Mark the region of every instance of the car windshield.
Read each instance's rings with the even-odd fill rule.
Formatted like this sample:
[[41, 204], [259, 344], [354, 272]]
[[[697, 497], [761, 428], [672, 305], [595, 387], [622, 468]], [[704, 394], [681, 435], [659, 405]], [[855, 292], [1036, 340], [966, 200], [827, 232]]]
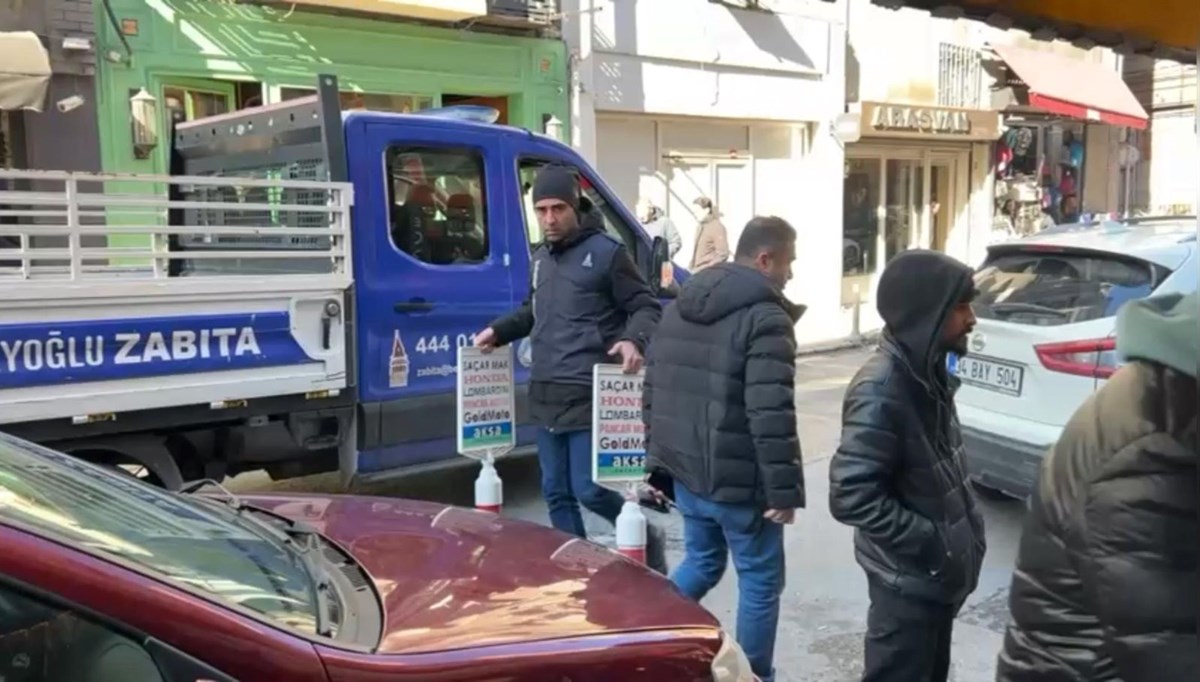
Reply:
[[316, 632], [316, 606], [312, 578], [293, 554], [278, 541], [207, 504], [155, 488], [128, 475], [92, 466], [68, 456], [0, 434], [0, 518], [92, 553], [114, 556], [136, 565], [146, 573], [246, 608], [281, 624], [308, 633]]

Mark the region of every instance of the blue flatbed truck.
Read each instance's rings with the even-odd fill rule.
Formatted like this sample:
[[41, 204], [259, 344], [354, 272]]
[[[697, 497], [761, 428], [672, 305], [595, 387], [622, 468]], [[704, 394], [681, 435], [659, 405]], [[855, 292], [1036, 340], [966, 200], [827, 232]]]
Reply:
[[[174, 125], [170, 177], [9, 172], [45, 190], [0, 191], [0, 214], [13, 218], [0, 232], [20, 247], [0, 256], [0, 280], [14, 305], [0, 313], [0, 429], [93, 461], [133, 468], [161, 486], [264, 468], [273, 479], [339, 470], [344, 482], [443, 465], [455, 461], [455, 351], [493, 319], [516, 308], [528, 294], [530, 253], [538, 238], [527, 191], [538, 170], [549, 162], [576, 168], [586, 196], [603, 215], [608, 231], [624, 242], [654, 288], [668, 298], [682, 270], [661, 287], [666, 245], [649, 237], [598, 174], [572, 148], [539, 133], [462, 118], [460, 109], [402, 114], [339, 110], [336, 78], [322, 75], [316, 96]], [[535, 435], [526, 421], [527, 352], [518, 352], [518, 448], [528, 451]], [[150, 247], [115, 246], [114, 234], [141, 234]]]

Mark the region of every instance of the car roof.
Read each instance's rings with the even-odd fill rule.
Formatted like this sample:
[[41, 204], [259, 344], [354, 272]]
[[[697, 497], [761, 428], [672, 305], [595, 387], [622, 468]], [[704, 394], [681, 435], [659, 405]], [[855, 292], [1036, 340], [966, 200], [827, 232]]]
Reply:
[[1195, 217], [1177, 216], [1163, 216], [1055, 226], [1029, 236], [990, 247], [998, 251], [1017, 250], [1031, 246], [1054, 247], [1128, 255], [1173, 269], [1179, 267], [1195, 247], [1197, 236], [1197, 223]]

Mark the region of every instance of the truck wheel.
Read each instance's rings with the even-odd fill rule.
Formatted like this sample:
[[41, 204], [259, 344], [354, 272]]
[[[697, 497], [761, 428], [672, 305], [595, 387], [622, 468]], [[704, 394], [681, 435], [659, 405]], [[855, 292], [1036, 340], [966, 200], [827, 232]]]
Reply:
[[93, 447], [65, 450], [68, 454], [98, 465], [109, 467], [150, 484], [169, 490], [177, 490], [182, 486], [183, 480], [179, 467], [160, 441], [142, 438], [129, 438], [102, 448]]

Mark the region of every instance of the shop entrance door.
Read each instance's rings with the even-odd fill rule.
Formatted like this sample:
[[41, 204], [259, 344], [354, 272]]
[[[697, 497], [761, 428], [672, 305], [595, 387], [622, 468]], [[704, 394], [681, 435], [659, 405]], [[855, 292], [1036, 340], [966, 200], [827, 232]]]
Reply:
[[668, 195], [665, 210], [680, 232], [683, 245], [674, 260], [685, 267], [689, 265], [693, 256], [700, 218], [705, 214], [694, 203], [699, 197], [708, 197], [715, 203], [720, 213], [720, 217], [727, 230], [730, 249], [734, 249], [746, 223], [754, 214], [752, 177], [748, 161], [738, 160], [672, 156], [667, 159], [668, 177]]
[[960, 205], [956, 180], [957, 161], [953, 159], [935, 159], [930, 166], [930, 191], [927, 220], [924, 229], [927, 241], [933, 250], [946, 251], [952, 228], [957, 216], [964, 207]]

